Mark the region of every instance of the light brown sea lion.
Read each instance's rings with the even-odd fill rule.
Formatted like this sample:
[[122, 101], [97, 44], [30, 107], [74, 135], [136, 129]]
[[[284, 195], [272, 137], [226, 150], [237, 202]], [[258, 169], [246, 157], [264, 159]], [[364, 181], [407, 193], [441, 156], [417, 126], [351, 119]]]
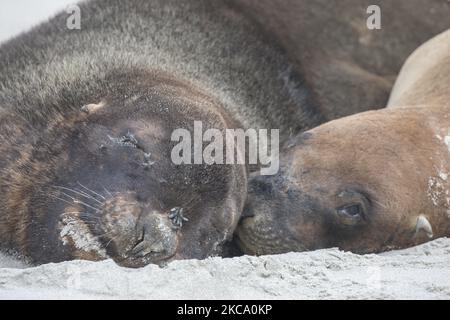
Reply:
[[245, 253], [262, 254], [309, 250], [330, 247], [335, 247], [360, 253], [369, 253], [410, 246], [439, 237], [450, 236], [450, 29], [424, 44], [407, 60], [397, 80], [387, 109], [362, 113], [330, 122], [306, 132], [293, 139], [290, 147], [283, 156], [281, 173], [274, 177], [257, 177], [250, 182], [250, 192], [246, 215], [237, 230], [238, 241]]
[[200, 258], [222, 254], [239, 218], [246, 193], [246, 169], [242, 166], [174, 166], [169, 156], [171, 148], [170, 133], [177, 128], [191, 129], [194, 121], [202, 121], [205, 128], [279, 129], [282, 143], [291, 135], [339, 116], [367, 109], [387, 100], [393, 77], [410, 51], [425, 39], [449, 27], [450, 5], [440, 0], [370, 1], [383, 7], [383, 30], [370, 32], [366, 28], [368, 2], [357, 0], [339, 1], [279, 0], [275, 1], [219, 0], [129, 0], [94, 0], [81, 3], [81, 30], [69, 30], [65, 13], [2, 45], [0, 51], [0, 243], [1, 249], [13, 249], [30, 258], [33, 263], [54, 262], [78, 258], [95, 260], [109, 257], [126, 266], [141, 266], [152, 262], [159, 263], [178, 258]]

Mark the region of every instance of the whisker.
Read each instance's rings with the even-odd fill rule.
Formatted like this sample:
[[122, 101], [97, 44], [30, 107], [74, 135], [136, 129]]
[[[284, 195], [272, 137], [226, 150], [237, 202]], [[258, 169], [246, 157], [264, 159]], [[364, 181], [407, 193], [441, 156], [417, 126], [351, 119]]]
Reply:
[[[63, 214], [76, 214], [81, 215], [86, 214], [86, 215], [90, 213], [86, 212], [82, 212], [78, 211], [68, 212], [65, 211], [61, 214], [65, 215]], [[84, 217], [88, 217], [90, 216], [86, 216]], [[80, 215], [79, 217], [81, 217]]]
[[118, 236], [111, 238], [109, 242], [107, 244], [104, 249], [106, 250], [109, 245], [112, 241], [117, 239], [119, 236]]
[[[81, 221], [87, 226], [97, 227], [99, 223], [99, 221], [91, 220], [87, 220], [86, 217], [93, 218], [97, 218], [95, 217], [90, 217], [85, 215], [88, 214], [88, 212], [73, 211], [71, 212], [63, 212], [62, 215], [76, 214], [80, 214], [79, 215], [78, 217], [83, 219]], [[78, 220], [74, 219], [68, 222], [74, 223], [72, 222], [78, 222]], [[58, 199], [64, 201], [66, 201], [63, 199]], [[98, 238], [98, 236], [93, 236], [96, 238]], [[85, 216], [83, 217], [84, 214]]]
[[80, 218], [81, 218], [83, 222], [88, 222], [92, 224], [90, 225], [97, 225], [101, 223], [102, 222], [98, 219], [94, 217], [84, 216], [80, 216]]
[[77, 204], [81, 204], [85, 206], [94, 210], [96, 210], [96, 212], [100, 211], [100, 209], [92, 206], [81, 201], [77, 199], [73, 201], [75, 202], [73, 203]]
[[73, 189], [76, 190], [78, 192], [79, 192], [84, 195], [85, 195], [85, 197], [93, 200], [102, 205], [103, 205], [103, 202], [102, 202], [95, 198], [91, 195], [79, 189]]
[[83, 213], [78, 211], [71, 212], [67, 212], [65, 211], [61, 214], [78, 214]]
[[52, 197], [56, 199], [71, 205], [74, 203], [72, 202], [71, 202], [65, 199], [58, 197], [54, 195], [49, 195]]
[[107, 234], [111, 234], [114, 230], [112, 230], [107, 232], [106, 232], [102, 234], [97, 235], [94, 237], [99, 238], [109, 235]]
[[101, 185], [102, 187], [105, 191], [110, 197], [113, 197], [113, 195], [105, 186]]
[[100, 201], [91, 196], [86, 193], [79, 190], [72, 189], [65, 187], [59, 186], [55, 186], [55, 188], [66, 190], [70, 192], [72, 192], [79, 195], [89, 199], [91, 199], [95, 201], [101, 205], [103, 205], [104, 204]]
[[81, 187], [94, 194], [95, 195], [96, 195], [104, 200], [106, 200], [106, 198], [98, 193], [86, 187], [82, 184], [79, 182], [76, 183], [81, 186]]
[[104, 248], [106, 250], [111, 242], [112, 242], [114, 238], [112, 238], [106, 245]]
[[100, 208], [97, 208], [83, 202], [63, 192], [61, 192], [62, 194], [71, 199], [73, 203], [67, 200], [64, 201], [64, 200], [58, 197], [57, 199], [58, 199], [70, 204], [81, 204], [98, 212], [100, 211]]
[[81, 218], [85, 218], [94, 219], [99, 221], [100, 219], [100, 217], [94, 216], [92, 216], [92, 213], [86, 212], [80, 212], [80, 216]]
[[374, 199], [371, 199], [371, 201], [375, 202], [377, 204], [381, 207], [385, 209], [388, 208], [380, 202]]

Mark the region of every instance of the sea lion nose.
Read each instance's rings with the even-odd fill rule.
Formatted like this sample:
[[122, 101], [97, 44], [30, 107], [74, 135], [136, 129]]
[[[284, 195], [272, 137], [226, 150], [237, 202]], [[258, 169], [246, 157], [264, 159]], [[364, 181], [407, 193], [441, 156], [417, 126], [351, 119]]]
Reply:
[[155, 253], [155, 254], [164, 252], [165, 249], [163, 243], [160, 241], [153, 241], [153, 239], [147, 235], [144, 235], [142, 239], [138, 241], [138, 242], [132, 250], [131, 253], [133, 257], [139, 258], [144, 257], [150, 254]]
[[142, 214], [137, 223], [137, 239], [136, 243], [129, 254], [130, 257], [135, 259], [144, 258], [163, 260], [172, 256], [176, 251], [178, 243], [177, 232], [167, 214], [160, 213], [155, 211]]
[[258, 176], [260, 175], [251, 177], [249, 184], [249, 188], [246, 203], [240, 218], [240, 222], [246, 219], [250, 218], [254, 218], [257, 214], [258, 210], [255, 208], [261, 200], [261, 198], [271, 198], [274, 192], [272, 183], [271, 179], [265, 176]]

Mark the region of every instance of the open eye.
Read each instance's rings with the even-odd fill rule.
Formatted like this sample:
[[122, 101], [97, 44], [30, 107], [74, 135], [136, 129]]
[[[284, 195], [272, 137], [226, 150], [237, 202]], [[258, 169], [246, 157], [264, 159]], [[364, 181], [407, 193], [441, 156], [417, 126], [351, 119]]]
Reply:
[[362, 205], [360, 204], [350, 204], [352, 205], [347, 205], [336, 209], [337, 216], [340, 222], [345, 225], [352, 226], [357, 224], [363, 220], [364, 216], [364, 209]]
[[361, 205], [357, 204], [352, 205], [348, 206], [338, 209], [341, 213], [346, 214], [352, 216], [361, 215], [362, 213], [362, 209]]

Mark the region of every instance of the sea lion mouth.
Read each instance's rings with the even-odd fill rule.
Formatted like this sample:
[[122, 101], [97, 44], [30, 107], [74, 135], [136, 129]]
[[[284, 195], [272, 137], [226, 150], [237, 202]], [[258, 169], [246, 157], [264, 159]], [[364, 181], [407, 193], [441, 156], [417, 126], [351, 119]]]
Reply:
[[234, 235], [234, 241], [243, 254], [254, 255], [264, 255], [279, 254], [289, 252], [301, 252], [309, 249], [290, 234], [281, 233], [271, 226], [255, 221], [254, 217], [247, 217], [239, 225]]
[[263, 255], [280, 253], [279, 250], [286, 248], [285, 252], [290, 251], [286, 245], [290, 243], [289, 237], [285, 235], [279, 235], [276, 229], [275, 223], [270, 221], [268, 217], [261, 213], [256, 214], [248, 213], [248, 216], [243, 217], [240, 221], [234, 234], [234, 241], [239, 248], [244, 254], [255, 255]]
[[101, 227], [107, 236], [105, 240], [109, 239], [110, 251], [107, 244], [106, 249], [110, 255], [119, 265], [129, 267], [141, 267], [151, 263], [160, 263], [169, 259], [177, 253], [179, 233], [184, 222], [189, 220], [184, 217], [182, 208], [174, 208], [166, 213], [156, 209], [150, 209], [150, 203], [142, 204], [136, 200], [136, 195], [132, 193], [118, 194], [113, 198], [105, 202], [101, 214]]
[[178, 239], [169, 239], [175, 242], [175, 244], [168, 244], [160, 239], [154, 239], [154, 236], [150, 235], [143, 229], [142, 236], [136, 242], [132, 249], [126, 253], [124, 258], [120, 253], [116, 253], [116, 258], [113, 258], [118, 265], [126, 267], [137, 268], [145, 266], [151, 263], [154, 264], [162, 264], [167, 262], [176, 255], [176, 251], [178, 244]]
[[[68, 196], [72, 201], [72, 205], [67, 207], [61, 218], [60, 226], [61, 230], [60, 236], [64, 246], [72, 246], [78, 258], [88, 258], [92, 260], [101, 260], [107, 258], [111, 258], [118, 264], [125, 267], [142, 267], [151, 263], [160, 264], [166, 262], [176, 255], [178, 247], [179, 238], [183, 224], [189, 221], [184, 215], [184, 208], [176, 207], [170, 210], [152, 209], [151, 204], [138, 201], [136, 194], [132, 192], [118, 193], [110, 193], [104, 196], [80, 184], [85, 189], [59, 187], [58, 190], [64, 190], [60, 196]], [[91, 208], [90, 212], [82, 212], [89, 208]], [[86, 201], [89, 195], [91, 202]]]

